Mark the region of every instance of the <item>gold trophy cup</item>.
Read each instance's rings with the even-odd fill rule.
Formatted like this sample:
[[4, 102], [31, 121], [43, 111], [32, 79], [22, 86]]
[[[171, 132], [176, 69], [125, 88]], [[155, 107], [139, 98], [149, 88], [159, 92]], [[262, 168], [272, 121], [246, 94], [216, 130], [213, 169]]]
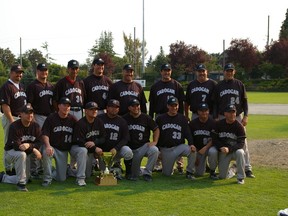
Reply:
[[113, 173], [110, 173], [110, 168], [113, 160], [113, 156], [111, 152], [103, 152], [103, 153], [100, 159], [101, 160], [105, 163], [105, 170], [101, 172], [99, 176], [97, 176], [95, 181], [97, 185], [102, 186], [118, 185], [117, 184], [117, 179], [115, 178]]

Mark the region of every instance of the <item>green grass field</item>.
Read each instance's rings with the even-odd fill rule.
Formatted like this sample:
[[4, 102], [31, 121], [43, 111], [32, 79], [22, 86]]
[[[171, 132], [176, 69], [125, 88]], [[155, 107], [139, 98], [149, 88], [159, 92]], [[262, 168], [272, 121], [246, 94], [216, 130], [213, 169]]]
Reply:
[[[232, 216], [277, 215], [278, 210], [287, 208], [288, 176], [287, 170], [267, 167], [255, 167], [254, 165], [253, 170], [256, 176], [256, 179], [246, 179], [244, 185], [238, 185], [235, 178], [215, 181], [209, 179], [207, 174], [193, 182], [184, 178], [185, 176], [176, 174], [170, 177], [165, 177], [158, 173], [153, 173], [153, 182], [150, 183], [140, 180], [133, 182], [125, 180], [119, 181], [118, 186], [96, 186], [94, 183], [95, 175], [87, 180], [87, 187], [80, 187], [75, 184], [75, 178], [70, 178], [63, 183], [55, 182], [48, 188], [41, 187], [41, 180], [33, 180], [33, 182], [27, 185], [29, 193], [18, 192], [15, 185], [4, 184], [0, 184], [0, 215], [102, 215], [138, 215], [142, 216], [151, 215], [160, 216], [165, 215], [169, 216], [196, 215], [212, 215], [219, 216], [228, 215]], [[260, 139], [288, 138], [288, 116], [250, 115], [247, 130], [249, 140]], [[3, 142], [1, 142], [0, 155], [1, 159], [3, 156]], [[1, 128], [0, 133], [0, 139], [3, 140], [3, 131]], [[0, 164], [0, 170], [4, 170], [2, 161]]]

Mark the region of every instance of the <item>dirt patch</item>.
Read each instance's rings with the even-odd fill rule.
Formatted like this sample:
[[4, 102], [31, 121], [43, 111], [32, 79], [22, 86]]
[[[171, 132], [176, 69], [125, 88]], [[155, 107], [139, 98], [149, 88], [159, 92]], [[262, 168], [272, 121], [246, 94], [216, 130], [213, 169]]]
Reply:
[[283, 168], [288, 168], [288, 161], [287, 157], [288, 147], [288, 139], [284, 139], [262, 140], [251, 140], [250, 142], [248, 138], [248, 145], [251, 161], [251, 165], [254, 166], [265, 166]]

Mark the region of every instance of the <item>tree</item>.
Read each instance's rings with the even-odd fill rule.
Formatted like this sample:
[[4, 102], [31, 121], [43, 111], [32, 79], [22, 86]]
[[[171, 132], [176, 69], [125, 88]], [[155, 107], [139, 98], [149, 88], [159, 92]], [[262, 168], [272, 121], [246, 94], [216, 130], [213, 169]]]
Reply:
[[282, 39], [278, 41], [276, 41], [271, 45], [269, 46], [264, 54], [265, 55], [265, 59], [272, 63], [273, 64], [277, 64], [282, 65], [288, 72], [288, 39]]
[[243, 68], [247, 76], [250, 77], [250, 73], [252, 72], [253, 67], [257, 65], [259, 61], [258, 56], [258, 51], [256, 47], [251, 43], [249, 39], [233, 39], [230, 43], [230, 47], [226, 50], [227, 58], [227, 62], [233, 62], [234, 64], [238, 64], [239, 66]]
[[282, 24], [279, 36], [279, 40], [285, 39], [288, 40], [288, 8], [286, 12], [286, 17]]
[[51, 57], [49, 52], [48, 47], [48, 45], [49, 47], [48, 42], [45, 41], [42, 45], [41, 47], [46, 51], [45, 57], [47, 62], [50, 63], [55, 60], [55, 59]]
[[[23, 58], [25, 58], [29, 60], [30, 62], [32, 67], [31, 70], [36, 71], [37, 64], [42, 63], [47, 63], [46, 58], [43, 56], [42, 52], [36, 49], [30, 49], [32, 50], [28, 50], [23, 54]], [[23, 65], [24, 67], [24, 64]]]
[[197, 46], [187, 45], [182, 41], [177, 42], [170, 45], [170, 52], [168, 56], [169, 59], [173, 70], [175, 73], [175, 75], [179, 75], [179, 74], [184, 72], [186, 74], [190, 72], [194, 71], [195, 66], [200, 63], [204, 63], [209, 60], [207, 53], [203, 50], [198, 48]]
[[11, 52], [9, 48], [4, 49], [0, 48], [0, 61], [1, 61], [3, 65], [6, 70], [10, 69], [11, 66], [16, 63], [16, 59], [15, 55]]
[[97, 56], [102, 53], [103, 54], [108, 55], [112, 57], [116, 54], [113, 49], [114, 48], [113, 41], [114, 40], [111, 32], [102, 31], [99, 39], [95, 41], [95, 45], [89, 50], [89, 56], [93, 59]]
[[[124, 47], [124, 54], [123, 58], [126, 63], [129, 63], [135, 66], [134, 67], [136, 77], [140, 77], [140, 74], [142, 62], [142, 47], [143, 45], [138, 38], [132, 39], [131, 33], [128, 37], [123, 31]], [[146, 56], [148, 52], [145, 49], [144, 53], [144, 56]], [[144, 44], [144, 48], [146, 45], [147, 44]]]

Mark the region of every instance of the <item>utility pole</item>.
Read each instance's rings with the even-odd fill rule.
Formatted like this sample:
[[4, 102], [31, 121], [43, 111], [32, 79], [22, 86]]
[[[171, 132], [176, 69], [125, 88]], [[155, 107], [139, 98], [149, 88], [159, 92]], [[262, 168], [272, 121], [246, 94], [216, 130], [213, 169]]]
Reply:
[[20, 64], [22, 67], [22, 40], [20, 36]]
[[[134, 27], [134, 34], [133, 49], [134, 54], [133, 57], [133, 62], [134, 66], [133, 64], [134, 69], [135, 71], [136, 70], [135, 72], [137, 72], [138, 68], [139, 69], [138, 67], [137, 70], [136, 69], [136, 31], [136, 27]], [[140, 77], [140, 74], [139, 75]]]
[[143, 32], [142, 47], [142, 76], [144, 76], [145, 70], [145, 62], [144, 49], [145, 39], [144, 34], [145, 36], [144, 31], [145, 28], [144, 25], [145, 27], [144, 22], [144, 0], [143, 1]]
[[268, 14], [268, 26], [267, 39], [266, 47], [270, 46], [269, 45], [269, 38], [270, 24], [270, 17]]

